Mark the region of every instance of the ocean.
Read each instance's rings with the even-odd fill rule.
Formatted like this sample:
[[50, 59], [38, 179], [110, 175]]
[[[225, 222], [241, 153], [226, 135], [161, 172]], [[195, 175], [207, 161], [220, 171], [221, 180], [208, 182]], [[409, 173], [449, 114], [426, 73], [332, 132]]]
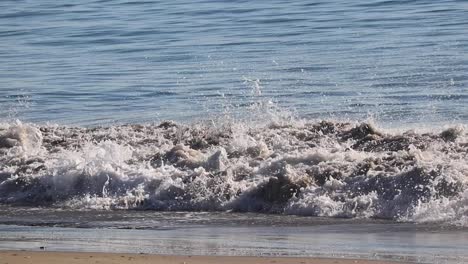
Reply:
[[[191, 254], [314, 256], [338, 256], [441, 263], [462, 263], [468, 260], [468, 190], [468, 1], [178, 1], [75, 1], [69, 4], [56, 1], [3, 1], [0, 7], [0, 249], [35, 249], [39, 244], [55, 250], [91, 250], [180, 254], [180, 246]], [[98, 229], [105, 240], [93, 238]], [[367, 242], [352, 243], [363, 236]]]
[[443, 122], [466, 123], [468, 119], [467, 77], [468, 65], [467, 2], [462, 0], [452, 1], [277, 1], [78, 1], [66, 4], [55, 1], [5, 1], [0, 2], [0, 44], [1, 116], [33, 122], [47, 122], [77, 125], [98, 125], [114, 123], [134, 123], [165, 120], [189, 121], [222, 112], [226, 108], [241, 108], [259, 100], [252, 98], [252, 88], [261, 89], [260, 97], [307, 118], [339, 118], [362, 119], [372, 117], [384, 123], [436, 123]]

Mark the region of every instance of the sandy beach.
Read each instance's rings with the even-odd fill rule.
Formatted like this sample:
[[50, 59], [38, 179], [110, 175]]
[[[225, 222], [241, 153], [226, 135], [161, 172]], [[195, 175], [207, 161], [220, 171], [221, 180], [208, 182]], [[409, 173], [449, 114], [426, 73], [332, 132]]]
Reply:
[[387, 264], [404, 263], [402, 262], [379, 261], [369, 260], [338, 259], [328, 258], [324, 259], [318, 258], [296, 258], [266, 257], [240, 257], [208, 256], [175, 256], [159, 255], [137, 254], [101, 253], [65, 252], [44, 252], [22, 251], [0, 251], [0, 264], [27, 264], [31, 263], [38, 264], [45, 264], [66, 263], [71, 264], [94, 263], [104, 264], [121, 263], [146, 264], [146, 263], [159, 264], [213, 264], [217, 263], [230, 264], [240, 263], [249, 264], [283, 263], [286, 264], [341, 264]]

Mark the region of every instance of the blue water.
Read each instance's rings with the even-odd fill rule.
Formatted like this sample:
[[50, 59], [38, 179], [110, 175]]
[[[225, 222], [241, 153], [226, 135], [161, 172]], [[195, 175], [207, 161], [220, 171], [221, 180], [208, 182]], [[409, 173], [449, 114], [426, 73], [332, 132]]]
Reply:
[[0, 119], [20, 119], [28, 121], [86, 125], [130, 122], [134, 123], [170, 119], [189, 121], [224, 111], [239, 111], [253, 102], [267, 100], [304, 118], [359, 119], [371, 117], [382, 123], [405, 124], [409, 123], [468, 122], [468, 2], [463, 0], [439, 1], [379, 1], [375, 0], [347, 1], [342, 0], [326, 1], [132, 1], [80, 0], [76, 1], [30, 0], [1, 0], [0, 8]]

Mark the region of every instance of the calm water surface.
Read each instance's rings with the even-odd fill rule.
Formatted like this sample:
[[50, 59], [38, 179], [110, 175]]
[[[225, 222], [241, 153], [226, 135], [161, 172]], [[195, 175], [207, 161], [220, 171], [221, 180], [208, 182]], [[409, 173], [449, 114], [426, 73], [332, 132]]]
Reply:
[[303, 117], [312, 118], [341, 118], [360, 119], [372, 116], [379, 121], [396, 124], [445, 122], [468, 123], [468, 1], [438, 1], [277, 1], [97, 1], [81, 0], [68, 3], [48, 0], [32, 1], [28, 0], [16, 1], [5, 0], [0, 2], [0, 118], [5, 119], [19, 118], [28, 121], [88, 125], [127, 122], [157, 121], [162, 119], [193, 120], [226, 111], [241, 111], [255, 101], [270, 101]]

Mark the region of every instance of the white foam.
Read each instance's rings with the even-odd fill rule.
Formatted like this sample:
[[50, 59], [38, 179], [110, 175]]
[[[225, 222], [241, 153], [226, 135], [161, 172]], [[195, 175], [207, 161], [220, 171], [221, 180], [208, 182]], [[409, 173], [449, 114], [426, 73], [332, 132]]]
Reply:
[[413, 132], [403, 133], [389, 132], [364, 123], [315, 122], [282, 119], [264, 124], [243, 122], [207, 123], [184, 125], [169, 123], [153, 125], [114, 126], [106, 128], [80, 128], [13, 123], [1, 125], [0, 188], [0, 203], [24, 204], [87, 209], [137, 209], [207, 211], [227, 210], [293, 214], [332, 217], [384, 218], [402, 221], [431, 222], [467, 226], [468, 147], [466, 130], [460, 127], [450, 128], [443, 131], [425, 133]]

